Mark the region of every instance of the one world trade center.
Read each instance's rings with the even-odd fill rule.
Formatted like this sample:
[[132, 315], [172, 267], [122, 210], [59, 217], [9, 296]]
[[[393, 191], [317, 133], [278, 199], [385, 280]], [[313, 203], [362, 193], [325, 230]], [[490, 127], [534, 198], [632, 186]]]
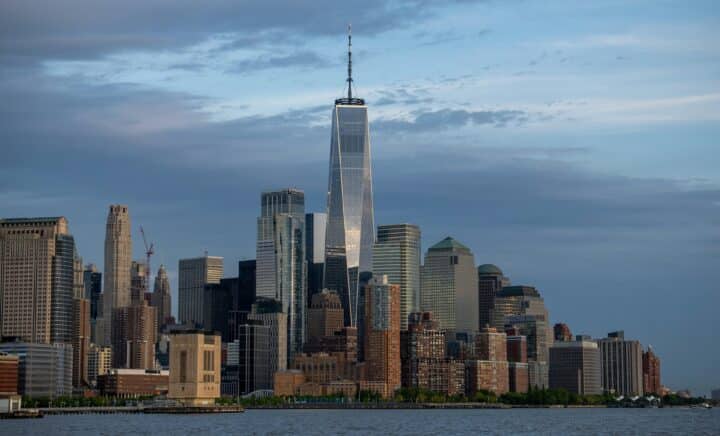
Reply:
[[358, 317], [359, 291], [359, 282], [362, 273], [371, 271], [372, 261], [372, 247], [374, 243], [374, 216], [370, 141], [367, 108], [363, 99], [352, 96], [352, 81], [351, 36], [349, 32], [348, 37], [348, 84], [347, 97], [337, 99], [333, 108], [328, 191], [324, 287], [338, 292], [344, 309], [344, 321], [346, 326], [356, 326]]

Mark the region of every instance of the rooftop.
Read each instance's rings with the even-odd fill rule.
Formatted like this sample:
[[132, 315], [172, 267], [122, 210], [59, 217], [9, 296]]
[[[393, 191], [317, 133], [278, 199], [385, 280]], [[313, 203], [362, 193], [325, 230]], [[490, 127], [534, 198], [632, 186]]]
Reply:
[[493, 264], [485, 264], [478, 266], [477, 270], [479, 274], [492, 275], [503, 275], [503, 273], [501, 269], [495, 265]]
[[524, 286], [520, 285], [518, 286], [507, 286], [502, 288], [497, 294], [498, 297], [517, 297], [521, 296], [534, 297], [540, 297], [540, 295], [536, 288], [531, 286]]
[[470, 249], [453, 238], [451, 237], [447, 237], [429, 248], [429, 250], [450, 250], [457, 249], [470, 251]]

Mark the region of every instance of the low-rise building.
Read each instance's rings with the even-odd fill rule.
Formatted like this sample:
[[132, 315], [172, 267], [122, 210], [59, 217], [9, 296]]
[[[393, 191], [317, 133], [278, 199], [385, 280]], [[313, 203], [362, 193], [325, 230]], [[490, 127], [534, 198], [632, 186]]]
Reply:
[[169, 371], [163, 370], [135, 369], [111, 369], [105, 374], [97, 377], [97, 385], [99, 390], [102, 395], [126, 398], [163, 395], [168, 393], [169, 379]]
[[4, 352], [0, 352], [0, 395], [13, 395], [18, 393], [19, 375], [19, 356], [8, 354]]
[[72, 395], [73, 355], [73, 347], [68, 344], [47, 344], [20, 342], [2, 342], [0, 346], [0, 352], [18, 356], [18, 393], [25, 396], [34, 397], [54, 397]]
[[168, 398], [173, 399], [188, 405], [203, 405], [214, 404], [216, 398], [220, 398], [221, 364], [221, 338], [219, 334], [197, 331], [172, 333], [170, 337], [170, 352], [169, 387]]

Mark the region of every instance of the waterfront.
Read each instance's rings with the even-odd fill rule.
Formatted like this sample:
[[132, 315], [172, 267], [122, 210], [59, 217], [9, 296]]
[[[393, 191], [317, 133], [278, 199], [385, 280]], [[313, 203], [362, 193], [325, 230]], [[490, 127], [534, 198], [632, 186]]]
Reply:
[[718, 434], [720, 430], [720, 409], [665, 408], [661, 409], [532, 409], [480, 410], [248, 410], [242, 414], [223, 414], [198, 416], [136, 415], [72, 415], [50, 416], [37, 420], [13, 420], [2, 422], [4, 435], [44, 434], [62, 435], [171, 434], [177, 435], [186, 434], [342, 434], [346, 435], [389, 434], [515, 434]]

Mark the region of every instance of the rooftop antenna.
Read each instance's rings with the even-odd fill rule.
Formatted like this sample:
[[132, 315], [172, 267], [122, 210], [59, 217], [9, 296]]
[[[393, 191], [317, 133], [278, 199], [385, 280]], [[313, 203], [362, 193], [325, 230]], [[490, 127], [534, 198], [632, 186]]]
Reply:
[[347, 80], [348, 84], [348, 100], [352, 100], [352, 59], [351, 46], [352, 48], [351, 39], [351, 24], [348, 24], [348, 76]]

